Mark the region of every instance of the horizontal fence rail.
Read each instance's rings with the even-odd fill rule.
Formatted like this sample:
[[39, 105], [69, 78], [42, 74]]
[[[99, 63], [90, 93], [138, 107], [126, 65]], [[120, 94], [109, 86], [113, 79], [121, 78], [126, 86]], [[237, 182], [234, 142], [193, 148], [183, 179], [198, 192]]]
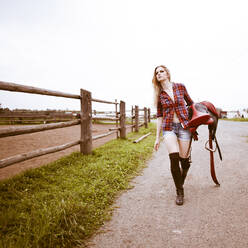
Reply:
[[37, 125], [29, 127], [24, 127], [26, 126], [20, 127], [10, 127], [2, 129], [0, 129], [0, 138], [5, 137], [31, 133], [54, 129], [67, 127], [80, 124], [82, 122], [79, 120], [76, 120], [72, 121], [64, 122], [52, 124], [45, 124]]
[[2, 90], [19, 92], [35, 94], [47, 95], [52, 96], [70, 98], [78, 99], [82, 98], [78, 95], [71, 94], [55, 91], [45, 89], [34, 87], [17, 84], [13, 83], [9, 83], [1, 81], [0, 82], [0, 89]]
[[[91, 92], [81, 89], [80, 91], [80, 95], [71, 94], [34, 87], [11, 83], [8, 83], [0, 81], [0, 90], [12, 91], [33, 94], [37, 94], [78, 99], [80, 100], [81, 106], [80, 113], [72, 113], [68, 114], [68, 120], [63, 122], [59, 119], [59, 123], [44, 124], [28, 126], [14, 127], [9, 127], [0, 129], [0, 138], [44, 131], [54, 129], [72, 126], [81, 124], [81, 135], [80, 140], [75, 141], [61, 145], [37, 150], [17, 155], [0, 160], [0, 168], [4, 168], [4, 167], [36, 157], [60, 151], [76, 145], [80, 145], [80, 152], [84, 154], [90, 154], [92, 151], [92, 141], [111, 135], [116, 133], [117, 137], [124, 138], [126, 137], [126, 129], [131, 127], [133, 132], [133, 127], [137, 133], [139, 128], [139, 127], [143, 125], [147, 128], [147, 123], [150, 117], [149, 114], [150, 109], [145, 108], [140, 110], [138, 106], [132, 107], [131, 114], [132, 125], [126, 125], [126, 106], [124, 101], [117, 102], [117, 100], [114, 102], [91, 98]], [[109, 111], [111, 116], [97, 116], [92, 117], [92, 102], [96, 102], [115, 105], [115, 111]], [[92, 136], [92, 121], [103, 121], [103, 120], [115, 122], [116, 128], [109, 128], [107, 132], [103, 134]], [[23, 116], [18, 116], [21, 120], [13, 120], [16, 121], [21, 121], [25, 118], [32, 118], [36, 119], [42, 117], [44, 122], [51, 120], [57, 121], [56, 118], [61, 118], [65, 118], [65, 113], [56, 113], [57, 115], [50, 116], [49, 114], [37, 115], [36, 116], [29, 113], [23, 113]], [[4, 113], [1, 118], [6, 118], [12, 120], [17, 117], [12, 113]], [[144, 111], [144, 115], [140, 119], [139, 111]], [[138, 121], [142, 119], [142, 124]], [[32, 120], [23, 120], [28, 122]], [[94, 111], [94, 115], [98, 112]], [[1, 117], [1, 111], [0, 113], [0, 119]]]
[[101, 103], [112, 104], [118, 104], [120, 103], [114, 102], [106, 101], [92, 98], [92, 101]]
[[120, 119], [118, 118], [104, 117], [93, 117], [92, 120], [106, 120], [117, 121]]
[[36, 111], [38, 110], [33, 111], [29, 110], [29, 111], [20, 110], [22, 111], [15, 110], [13, 111], [0, 109], [0, 124], [25, 124], [23, 123], [32, 124], [43, 124], [56, 122], [60, 122], [69, 121], [77, 119], [79, 114], [78, 111], [69, 112], [67, 111], [50, 111], [52, 110], [44, 111]]
[[78, 141], [76, 141], [68, 143], [58, 146], [52, 147], [36, 150], [31, 152], [18, 155], [14, 156], [4, 159], [0, 160], [0, 168], [3, 168], [7, 166], [11, 165], [15, 163], [20, 162], [36, 157], [49, 154], [52, 153], [64, 150], [73, 146], [81, 144], [79, 139]]

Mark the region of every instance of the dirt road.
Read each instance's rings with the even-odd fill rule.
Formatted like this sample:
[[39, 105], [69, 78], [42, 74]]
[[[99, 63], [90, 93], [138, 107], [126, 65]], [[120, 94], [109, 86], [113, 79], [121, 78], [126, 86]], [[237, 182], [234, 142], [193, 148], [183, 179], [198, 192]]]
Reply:
[[212, 247], [217, 248], [248, 247], [248, 149], [248, 123], [220, 121], [217, 132], [217, 136], [223, 155], [223, 162], [220, 161], [217, 153], [215, 154], [216, 168], [216, 174], [221, 186], [216, 187], [211, 178], [209, 168], [209, 152], [203, 148], [208, 136], [208, 128], [202, 125], [199, 129], [199, 141], [193, 143], [192, 158], [193, 162], [185, 183], [185, 204], [181, 206], [175, 206], [175, 191], [173, 181], [170, 173], [168, 156], [162, 144], [158, 152], [153, 155], [142, 175], [135, 178], [133, 182], [134, 188], [122, 194], [115, 204], [116, 208], [111, 221], [106, 223], [97, 235], [90, 240], [89, 247], [110, 248], [145, 248], [184, 247], [202, 248]]

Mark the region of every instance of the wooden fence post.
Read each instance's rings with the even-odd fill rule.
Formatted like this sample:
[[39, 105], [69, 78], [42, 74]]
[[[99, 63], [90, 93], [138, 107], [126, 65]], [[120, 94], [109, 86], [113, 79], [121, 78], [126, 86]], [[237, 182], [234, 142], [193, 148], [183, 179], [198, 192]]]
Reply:
[[137, 105], [135, 105], [135, 132], [138, 132], [139, 130], [139, 109]]
[[131, 126], [132, 133], [134, 130], [134, 120], [133, 122], [134, 118], [133, 119], [134, 112], [134, 108], [132, 105], [131, 114], [131, 122], [132, 128]]
[[120, 138], [126, 138], [126, 122], [125, 124], [126, 120], [125, 106], [125, 102], [121, 101], [120, 102]]
[[[115, 118], [118, 118], [118, 106], [117, 99], [115, 99]], [[117, 130], [116, 134], [116, 138], [119, 138], [119, 131]], [[118, 120], [116, 120], [116, 128], [118, 128]]]
[[151, 112], [149, 107], [148, 109], [148, 123], [152, 122], [151, 121]]
[[92, 103], [91, 92], [82, 89], [80, 90], [81, 100], [81, 137], [80, 148], [80, 152], [84, 154], [90, 154], [92, 151]]
[[148, 128], [148, 120], [147, 109], [148, 108], [144, 107], [144, 120], [145, 128]]

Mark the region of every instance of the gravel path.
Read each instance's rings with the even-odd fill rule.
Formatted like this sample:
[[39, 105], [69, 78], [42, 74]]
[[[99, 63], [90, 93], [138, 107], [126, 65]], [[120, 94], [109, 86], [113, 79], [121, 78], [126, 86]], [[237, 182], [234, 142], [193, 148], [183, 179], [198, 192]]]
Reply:
[[132, 248], [195, 247], [200, 248], [204, 247], [227, 248], [248, 247], [248, 189], [247, 185], [248, 177], [248, 123], [220, 121], [217, 132], [217, 136], [223, 155], [223, 161], [220, 160], [216, 152], [215, 157], [216, 174], [221, 186], [217, 188], [211, 178], [209, 167], [209, 152], [203, 148], [208, 136], [208, 128], [204, 126], [199, 127], [199, 141], [193, 143], [192, 158], [193, 162], [185, 183], [185, 202], [183, 206], [176, 206], [174, 184], [170, 173], [168, 156], [163, 143], [159, 151], [153, 155], [142, 175], [135, 178], [133, 182], [134, 188], [123, 193], [116, 202], [112, 220], [106, 223], [94, 237], [89, 242], [89, 247], [110, 248]]

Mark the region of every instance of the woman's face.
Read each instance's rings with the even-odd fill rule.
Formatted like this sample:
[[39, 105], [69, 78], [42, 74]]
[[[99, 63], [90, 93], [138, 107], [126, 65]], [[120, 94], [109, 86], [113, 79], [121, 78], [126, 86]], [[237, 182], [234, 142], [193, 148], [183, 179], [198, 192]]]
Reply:
[[158, 67], [155, 72], [156, 73], [156, 77], [159, 82], [164, 81], [170, 80], [169, 79], [168, 75], [166, 71], [163, 67]]

